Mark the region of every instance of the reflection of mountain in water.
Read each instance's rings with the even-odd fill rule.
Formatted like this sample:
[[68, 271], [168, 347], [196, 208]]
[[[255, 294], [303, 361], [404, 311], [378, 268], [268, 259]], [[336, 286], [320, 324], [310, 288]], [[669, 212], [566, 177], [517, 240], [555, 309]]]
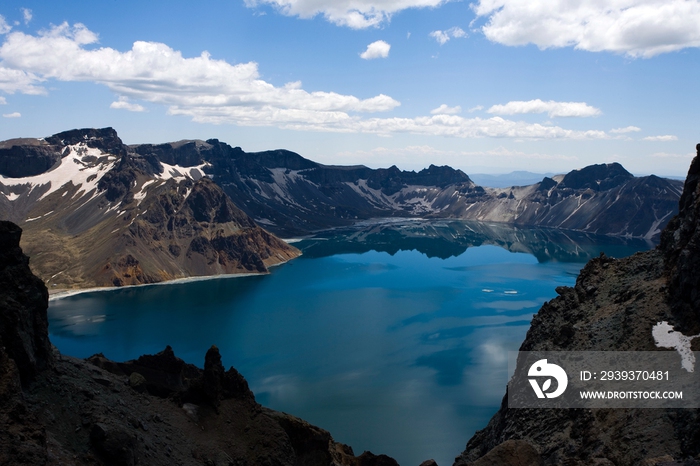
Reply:
[[446, 258], [461, 255], [470, 247], [485, 245], [496, 245], [513, 252], [531, 253], [541, 262], [555, 261], [566, 262], [585, 262], [603, 252], [610, 257], [625, 257], [638, 251], [652, 248], [654, 244], [645, 240], [597, 235], [561, 230], [534, 228], [521, 228], [503, 224], [489, 224], [471, 221], [432, 221], [407, 219], [362, 224], [354, 228], [328, 230], [296, 244], [307, 257], [321, 257], [347, 253], [363, 253], [373, 250], [393, 255], [400, 250], [416, 250], [430, 257]]

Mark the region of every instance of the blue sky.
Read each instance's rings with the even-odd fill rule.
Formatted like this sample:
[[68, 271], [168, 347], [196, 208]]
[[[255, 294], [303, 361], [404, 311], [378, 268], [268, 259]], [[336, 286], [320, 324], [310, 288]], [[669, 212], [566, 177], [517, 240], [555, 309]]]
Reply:
[[174, 1], [40, 2], [5, 0], [0, 10], [0, 138], [41, 137], [72, 128], [113, 126], [126, 143], [162, 142], [194, 138], [216, 138], [249, 151], [286, 148], [323, 163], [420, 169], [430, 164], [448, 164], [469, 173], [513, 171], [563, 172], [590, 164], [618, 161], [635, 174], [684, 175], [700, 139], [698, 128], [700, 57], [700, 0], [617, 0], [613, 1], [477, 0], [472, 2], [433, 0], [242, 0], [190, 2]]

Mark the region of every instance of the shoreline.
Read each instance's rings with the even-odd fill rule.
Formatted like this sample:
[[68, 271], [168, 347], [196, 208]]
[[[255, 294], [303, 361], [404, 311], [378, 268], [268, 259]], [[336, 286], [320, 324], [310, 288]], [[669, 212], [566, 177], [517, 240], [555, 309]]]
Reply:
[[[56, 290], [49, 290], [49, 302], [62, 299], [81, 294], [95, 292], [105, 292], [141, 287], [177, 284], [218, 279], [237, 278], [268, 275], [271, 273], [269, 272], [255, 273], [249, 272], [243, 273], [223, 274], [185, 277], [162, 281], [160, 282], [121, 286], [84, 288]], [[288, 263], [292, 258], [269, 266], [266, 266], [270, 269]], [[293, 259], [296, 259], [302, 255], [301, 254]]]

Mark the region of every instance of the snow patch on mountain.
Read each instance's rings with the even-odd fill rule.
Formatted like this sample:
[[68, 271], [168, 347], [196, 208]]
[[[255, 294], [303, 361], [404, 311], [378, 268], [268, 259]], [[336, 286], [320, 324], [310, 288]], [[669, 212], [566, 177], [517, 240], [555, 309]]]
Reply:
[[161, 161], [163, 168], [163, 173], [155, 176], [162, 180], [174, 179], [178, 183], [188, 178], [196, 181], [207, 175], [204, 172], [204, 168], [210, 166], [209, 162], [205, 162], [199, 165], [191, 167], [183, 167], [176, 165], [171, 165]]
[[[6, 186], [27, 186], [25, 193], [48, 186], [48, 188], [38, 200], [44, 199], [69, 183], [79, 188], [75, 195], [92, 192], [97, 189], [97, 185], [102, 176], [114, 167], [117, 157], [103, 153], [100, 149], [88, 147], [85, 143], [81, 143], [68, 146], [70, 152], [60, 160], [60, 164], [48, 171], [38, 175], [20, 178], [11, 178], [0, 175], [0, 183]], [[16, 199], [19, 195], [11, 199], [6, 195], [11, 200]]]

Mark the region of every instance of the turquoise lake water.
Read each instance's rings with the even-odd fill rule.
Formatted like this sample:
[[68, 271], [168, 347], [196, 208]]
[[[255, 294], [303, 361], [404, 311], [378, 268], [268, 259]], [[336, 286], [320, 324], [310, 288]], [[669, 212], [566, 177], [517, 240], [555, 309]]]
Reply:
[[434, 457], [440, 466], [450, 465], [476, 430], [483, 428], [499, 406], [507, 383], [507, 353], [520, 347], [532, 317], [544, 301], [554, 298], [557, 285], [573, 285], [583, 263], [603, 250], [609, 256], [622, 257], [653, 246], [647, 242], [464, 222], [395, 221], [324, 233], [294, 244], [305, 254], [263, 276], [229, 278], [86, 293], [52, 301], [49, 308], [50, 340], [65, 354], [84, 358], [100, 351], [112, 360], [128, 360], [172, 346], [177, 356], [201, 367], [206, 350], [214, 343], [220, 348], [224, 365], [235, 367], [245, 376], [259, 403], [298, 416], [331, 432], [336, 440], [351, 445], [357, 455], [365, 450], [388, 454], [406, 466]]

